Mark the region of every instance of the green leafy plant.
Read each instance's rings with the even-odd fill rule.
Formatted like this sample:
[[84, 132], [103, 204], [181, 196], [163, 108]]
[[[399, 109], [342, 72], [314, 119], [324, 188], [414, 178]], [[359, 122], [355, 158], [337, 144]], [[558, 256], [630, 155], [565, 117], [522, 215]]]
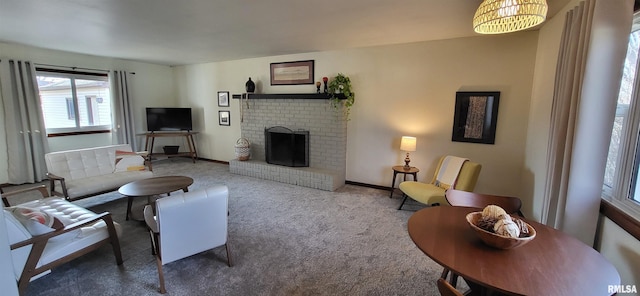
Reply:
[[337, 112], [342, 111], [346, 120], [350, 120], [349, 116], [350, 114], [350, 110], [354, 103], [354, 91], [353, 93], [351, 82], [349, 77], [341, 73], [337, 73], [339, 74], [331, 80], [328, 85], [328, 91], [331, 97], [330, 98], [331, 105]]

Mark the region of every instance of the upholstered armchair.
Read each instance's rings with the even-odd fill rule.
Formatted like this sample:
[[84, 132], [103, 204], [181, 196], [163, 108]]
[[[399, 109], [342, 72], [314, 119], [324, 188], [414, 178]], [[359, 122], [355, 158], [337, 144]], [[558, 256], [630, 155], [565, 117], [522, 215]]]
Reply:
[[226, 249], [228, 266], [232, 266], [228, 240], [227, 221], [228, 213], [228, 187], [220, 185], [204, 189], [176, 194], [156, 200], [155, 205], [155, 214], [153, 206], [147, 205], [144, 210], [145, 220], [149, 228], [153, 251], [156, 257], [161, 293], [166, 293], [163, 271], [163, 265], [224, 245]]
[[465, 191], [472, 191], [475, 187], [482, 165], [472, 162], [464, 158], [453, 156], [443, 156], [439, 161], [434, 175], [430, 183], [425, 183], [414, 181], [404, 181], [398, 186], [403, 193], [403, 200], [398, 210], [402, 208], [408, 197], [421, 203], [428, 205], [440, 205], [447, 204], [445, 197], [445, 193], [446, 189], [452, 188]]
[[[119, 242], [120, 226], [112, 220], [110, 213], [106, 212], [98, 214], [71, 203], [62, 198], [48, 197], [47, 188], [43, 185], [2, 194], [4, 205], [4, 217], [7, 229], [15, 275], [19, 291], [21, 295], [25, 294], [29, 282], [50, 273], [53, 268], [90, 252], [106, 244], [111, 244], [118, 266], [123, 263]], [[43, 198], [10, 207], [9, 199], [18, 194], [25, 194], [33, 189], [42, 192]]]

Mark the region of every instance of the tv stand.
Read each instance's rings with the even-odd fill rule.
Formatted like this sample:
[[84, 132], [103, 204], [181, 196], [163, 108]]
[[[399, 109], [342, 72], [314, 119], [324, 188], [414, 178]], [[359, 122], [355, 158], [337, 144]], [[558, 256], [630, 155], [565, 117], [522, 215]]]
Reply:
[[[197, 157], [197, 153], [193, 136], [199, 132], [187, 131], [183, 132], [148, 132], [144, 134], [146, 137], [145, 146], [145, 150], [149, 152], [148, 157], [149, 163], [151, 163], [152, 156], [184, 157], [190, 157], [194, 164]], [[184, 152], [173, 154], [157, 153], [153, 153], [154, 142], [156, 137], [185, 137], [187, 144], [188, 152]]]

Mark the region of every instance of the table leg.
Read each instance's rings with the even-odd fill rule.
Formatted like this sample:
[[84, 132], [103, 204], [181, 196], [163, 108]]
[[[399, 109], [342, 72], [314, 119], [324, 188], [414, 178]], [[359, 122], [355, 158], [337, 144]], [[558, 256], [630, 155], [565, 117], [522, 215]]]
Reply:
[[133, 197], [128, 197], [127, 206], [126, 217], [126, 221], [130, 220], [129, 219], [129, 218], [131, 211], [133, 199]]
[[394, 171], [392, 182], [390, 190], [390, 194], [389, 198], [392, 198], [395, 188], [395, 185], [397, 173], [398, 172]]

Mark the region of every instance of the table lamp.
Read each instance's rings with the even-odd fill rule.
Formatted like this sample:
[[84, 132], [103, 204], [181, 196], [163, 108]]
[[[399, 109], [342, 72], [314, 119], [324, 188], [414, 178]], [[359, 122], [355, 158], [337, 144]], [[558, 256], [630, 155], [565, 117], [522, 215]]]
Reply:
[[407, 136], [403, 136], [401, 140], [401, 144], [400, 149], [407, 152], [405, 160], [404, 170], [408, 170], [412, 167], [409, 166], [410, 159], [409, 156], [409, 152], [417, 151], [416, 150], [416, 145], [417, 139], [414, 137]]

